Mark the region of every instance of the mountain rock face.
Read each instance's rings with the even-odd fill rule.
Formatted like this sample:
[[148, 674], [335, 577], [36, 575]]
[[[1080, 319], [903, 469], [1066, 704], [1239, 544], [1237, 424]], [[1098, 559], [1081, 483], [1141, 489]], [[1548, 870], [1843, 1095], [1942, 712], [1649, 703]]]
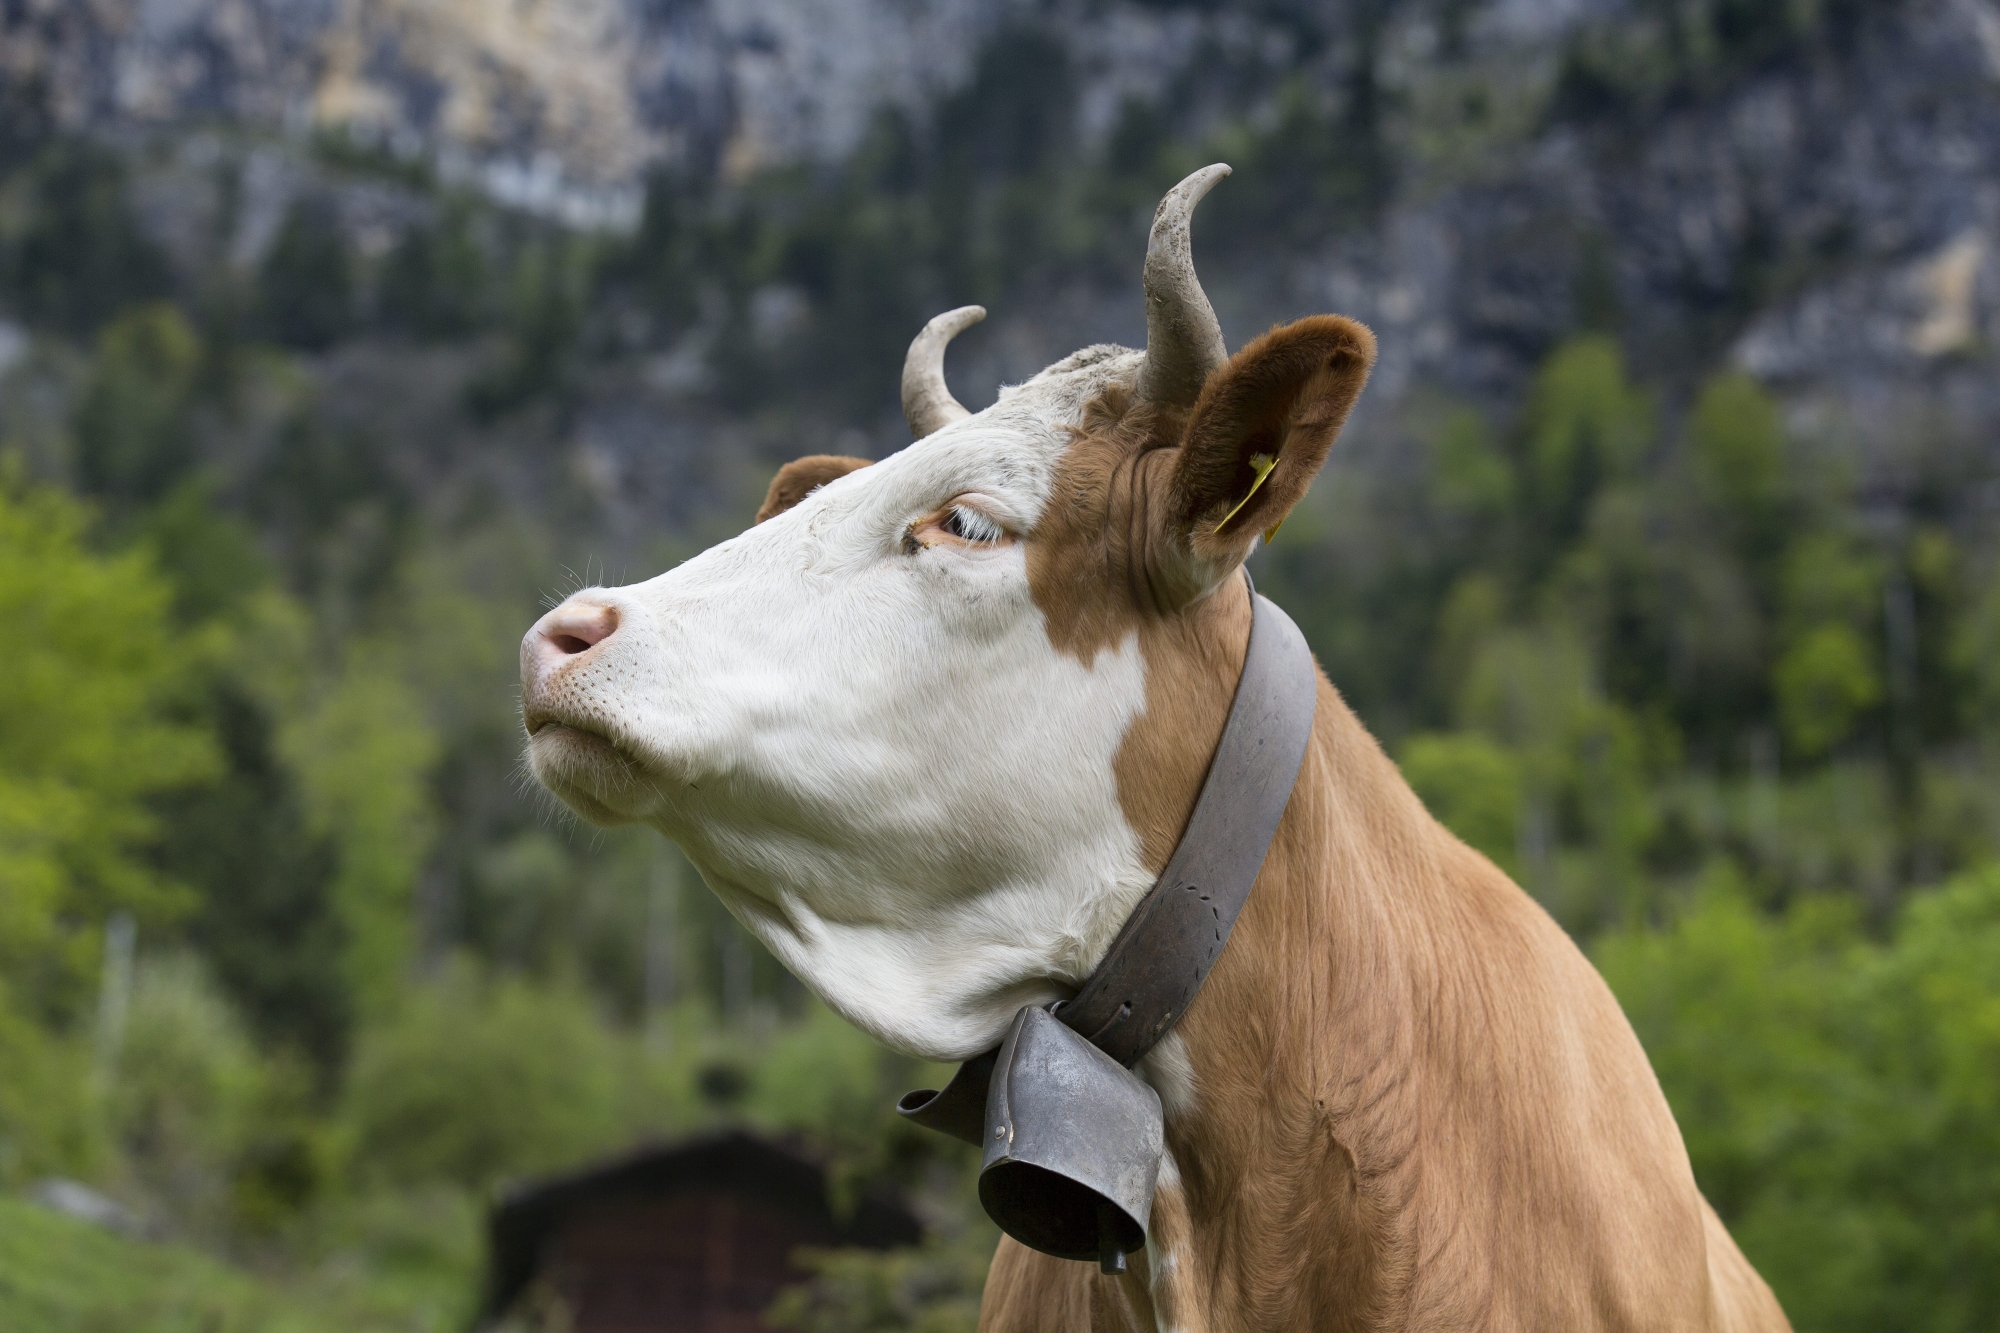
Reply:
[[[1383, 336], [1376, 411], [1427, 384], [1478, 399], [1507, 398], [1542, 351], [1576, 327], [1616, 327], [1642, 365], [1671, 385], [1730, 361], [1778, 388], [1798, 414], [1877, 442], [1913, 420], [1992, 435], [2000, 424], [2000, 383], [1990, 353], [2000, 329], [2000, 7], [1991, 0], [1704, 0], [1268, 0], [1265, 4], [818, 0], [21, 0], [0, 12], [0, 64], [11, 87], [38, 87], [59, 127], [120, 139], [168, 137], [221, 123], [292, 136], [327, 130], [436, 167], [512, 205], [584, 227], [630, 229], [651, 171], [728, 186], [793, 162], [828, 170], [859, 150], [886, 107], [925, 135], [978, 83], [994, 49], [1028, 34], [1064, 79], [1063, 134], [1074, 157], [1115, 164], [1139, 108], [1172, 140], [1234, 160], [1239, 173], [1209, 209], [1227, 210], [1230, 191], [1297, 196], [1280, 225], [1204, 267], [1235, 340], [1277, 318], [1332, 307], [1365, 319]], [[1086, 337], [1138, 335], [1132, 274], [1104, 275], [1018, 296], [967, 354], [969, 389], [1020, 376]], [[264, 221], [237, 225], [235, 258], [248, 264], [270, 243], [287, 168], [264, 152]], [[783, 286], [760, 295], [759, 327], [780, 327], [803, 298]], [[341, 212], [388, 236], [394, 205], [348, 199]], [[148, 225], [171, 234], [174, 209], [160, 208]]]
[[412, 154], [458, 161], [511, 201], [566, 213], [584, 222], [628, 221], [640, 178], [659, 162], [692, 162], [742, 171], [770, 161], [837, 156], [852, 146], [870, 113], [884, 102], [914, 107], [962, 80], [979, 40], [1007, 16], [1006, 6], [968, 2], [922, 5], [886, 0], [720, 0], [717, 4], [600, 0], [28, 0], [0, 16], [10, 78], [45, 80], [63, 128], [115, 130], [223, 119], [282, 128], [337, 128]]

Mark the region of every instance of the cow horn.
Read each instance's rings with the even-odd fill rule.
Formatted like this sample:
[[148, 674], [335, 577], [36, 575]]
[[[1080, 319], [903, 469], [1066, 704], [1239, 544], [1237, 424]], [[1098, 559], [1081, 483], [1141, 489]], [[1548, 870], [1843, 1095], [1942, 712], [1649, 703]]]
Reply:
[[1145, 356], [1137, 388], [1142, 400], [1178, 406], [1192, 404], [1209, 375], [1225, 362], [1227, 354], [1219, 323], [1196, 275], [1191, 253], [1190, 220], [1195, 206], [1232, 168], [1214, 163], [1187, 176], [1162, 199], [1153, 220], [1144, 267], [1147, 332]]
[[969, 305], [943, 313], [930, 320], [912, 342], [907, 353], [901, 380], [902, 407], [914, 438], [920, 439], [971, 413], [952, 396], [943, 375], [943, 359], [946, 346], [956, 335], [985, 318], [987, 311], [979, 305]]

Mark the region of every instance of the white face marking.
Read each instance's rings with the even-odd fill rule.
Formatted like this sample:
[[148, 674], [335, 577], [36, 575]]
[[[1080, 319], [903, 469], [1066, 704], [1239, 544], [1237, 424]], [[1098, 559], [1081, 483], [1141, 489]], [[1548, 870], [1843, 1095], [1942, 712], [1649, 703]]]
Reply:
[[[821, 489], [790, 510], [642, 585], [580, 592], [532, 631], [523, 651], [525, 712], [533, 729], [528, 756], [539, 780], [599, 822], [647, 821], [680, 844], [727, 907], [830, 1006], [889, 1046], [933, 1059], [962, 1059], [994, 1046], [1019, 1007], [1060, 997], [1085, 977], [1151, 879], [1119, 803], [1112, 760], [1144, 700], [1144, 664], [1132, 639], [1084, 664], [1053, 649], [1030, 593], [1022, 544], [990, 544], [992, 524], [1018, 537], [1033, 529], [1084, 402], [1137, 372], [1138, 354], [1091, 348], [1009, 392], [995, 406]], [[965, 497], [950, 530], [966, 542], [911, 549], [911, 525]], [[537, 641], [567, 625], [581, 626], [558, 652]]]

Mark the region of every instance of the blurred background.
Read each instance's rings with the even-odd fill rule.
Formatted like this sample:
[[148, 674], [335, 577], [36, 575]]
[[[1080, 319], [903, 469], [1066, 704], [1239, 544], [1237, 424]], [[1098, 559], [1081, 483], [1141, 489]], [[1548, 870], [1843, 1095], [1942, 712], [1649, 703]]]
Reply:
[[[519, 763], [515, 644], [539, 611], [577, 586], [644, 579], [746, 525], [776, 465], [806, 452], [884, 455], [904, 443], [896, 379], [906, 341], [932, 313], [977, 300], [993, 313], [952, 348], [950, 379], [968, 406], [1087, 342], [1143, 340], [1138, 269], [1155, 200], [1194, 165], [1234, 164], [1195, 224], [1198, 266], [1234, 346], [1276, 321], [1332, 309], [1373, 325], [1383, 359], [1332, 464], [1255, 569], [1434, 811], [1541, 900], [1604, 969], [1654, 1058], [1705, 1190], [1802, 1329], [1993, 1329], [2000, 1319], [2000, 5], [1983, 0], [16, 0], [0, 6], [0, 1184], [0, 1324], [14, 1330], [464, 1330], [489, 1294], [488, 1208], [510, 1185], [730, 1128], [810, 1165], [839, 1227], [893, 1195], [924, 1230], [921, 1245], [801, 1253], [767, 1320], [804, 1330], [969, 1329], [992, 1242], [955, 1145], [892, 1124], [891, 1098], [931, 1077], [822, 1012], [725, 914], [656, 834], [584, 828], [534, 792]], [[559, 1277], [529, 1275], [514, 1327], [571, 1328]]]

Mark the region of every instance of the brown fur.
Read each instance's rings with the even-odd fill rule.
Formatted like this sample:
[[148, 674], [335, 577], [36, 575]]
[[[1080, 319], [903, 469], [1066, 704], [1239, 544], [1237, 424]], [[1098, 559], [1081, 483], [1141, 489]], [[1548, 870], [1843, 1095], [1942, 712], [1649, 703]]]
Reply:
[[[1277, 524], [1306, 493], [1367, 380], [1377, 352], [1372, 332], [1353, 320], [1329, 315], [1306, 318], [1273, 330], [1246, 346], [1208, 381], [1193, 408], [1177, 463], [1169, 520], [1186, 533], [1191, 553], [1208, 561], [1231, 565], [1247, 555], [1253, 535]], [[1249, 460], [1260, 453], [1278, 458], [1263, 485], [1250, 492], [1255, 475]]]
[[755, 517], [755, 523], [761, 523], [793, 507], [813, 490], [853, 471], [870, 465], [870, 460], [846, 456], [812, 455], [793, 460], [781, 467], [768, 488], [766, 496]]
[[[1055, 1260], [1003, 1241], [988, 1282], [981, 1332], [1171, 1328], [1186, 1333], [1263, 1329], [1787, 1329], [1783, 1313], [1697, 1191], [1679, 1134], [1643, 1052], [1608, 989], [1566, 935], [1502, 873], [1435, 823], [1331, 685], [1322, 679], [1312, 747], [1267, 861], [1225, 953], [1179, 1028], [1195, 1073], [1195, 1106], [1169, 1121], [1167, 1142], [1179, 1179], [1159, 1190], [1148, 1259], [1157, 1278], [1102, 1279], [1091, 1265]], [[1255, 537], [1302, 498], [1365, 379], [1373, 338], [1352, 322], [1325, 316], [1273, 331], [1230, 360], [1183, 419], [1111, 393], [1091, 407], [1028, 547], [1030, 583], [1057, 647], [1084, 659], [1135, 634], [1147, 663], [1147, 705], [1116, 761], [1121, 801], [1153, 867], [1163, 866], [1189, 814], [1240, 672], [1249, 619], [1248, 593], [1232, 574]], [[1215, 526], [1251, 485], [1250, 454], [1281, 459], [1256, 496], [1219, 532]]]

